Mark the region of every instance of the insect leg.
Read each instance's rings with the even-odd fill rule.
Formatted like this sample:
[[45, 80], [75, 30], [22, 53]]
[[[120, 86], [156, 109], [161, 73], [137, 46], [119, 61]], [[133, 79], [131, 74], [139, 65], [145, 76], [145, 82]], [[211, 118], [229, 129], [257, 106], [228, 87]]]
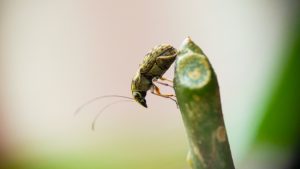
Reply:
[[154, 83], [157, 83], [162, 85], [172, 87], [173, 89], [173, 85], [167, 84], [169, 83], [165, 83], [158, 81], [159, 80], [155, 78], [151, 81]]
[[161, 93], [159, 88], [155, 85], [154, 84], [152, 89], [154, 94], [158, 94], [156, 95], [167, 98], [174, 97], [174, 95], [172, 94], [163, 94]]
[[171, 99], [172, 100], [176, 103], [176, 104], [178, 108], [178, 104], [176, 100], [177, 99], [171, 98], [176, 96], [172, 94], [164, 94], [160, 93], [160, 92], [159, 88], [155, 85], [153, 83], [153, 87], [151, 89], [151, 93], [158, 96]]
[[160, 77], [160, 80], [165, 81], [167, 81], [173, 83], [173, 81], [168, 79], [164, 77]]
[[165, 83], [157, 81], [153, 81], [156, 83], [166, 86], [172, 87], [173, 89], [173, 85], [172, 85]]

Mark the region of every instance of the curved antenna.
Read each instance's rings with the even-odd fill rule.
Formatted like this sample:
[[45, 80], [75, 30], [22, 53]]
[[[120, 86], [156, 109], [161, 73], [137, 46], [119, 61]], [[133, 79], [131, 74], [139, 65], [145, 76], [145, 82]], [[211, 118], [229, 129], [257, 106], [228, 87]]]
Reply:
[[78, 107], [74, 113], [74, 117], [75, 116], [86, 106], [98, 100], [100, 100], [104, 98], [115, 97], [124, 98], [132, 100], [134, 100], [133, 98], [125, 96], [119, 95], [102, 95], [104, 96], [99, 96], [87, 101], [88, 102], [83, 103], [80, 107]]
[[123, 102], [135, 102], [132, 100], [118, 100], [113, 102], [112, 102], [103, 107], [98, 113], [95, 117], [93, 121], [92, 125], [91, 129], [92, 127], [92, 130], [95, 130], [95, 126], [96, 122], [99, 117], [106, 109], [115, 104]]

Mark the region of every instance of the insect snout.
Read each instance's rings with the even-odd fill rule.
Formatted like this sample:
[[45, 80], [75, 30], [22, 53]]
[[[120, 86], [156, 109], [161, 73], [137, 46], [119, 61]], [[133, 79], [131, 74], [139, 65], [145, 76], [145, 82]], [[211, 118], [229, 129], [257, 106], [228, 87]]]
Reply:
[[146, 92], [142, 91], [133, 91], [132, 94], [135, 101], [136, 101], [146, 108], [147, 108], [146, 99], [145, 101]]

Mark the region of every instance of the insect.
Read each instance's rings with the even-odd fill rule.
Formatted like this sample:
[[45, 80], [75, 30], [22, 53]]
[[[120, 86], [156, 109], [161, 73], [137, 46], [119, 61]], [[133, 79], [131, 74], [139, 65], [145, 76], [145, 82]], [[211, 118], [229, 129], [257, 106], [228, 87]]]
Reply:
[[175, 60], [177, 55], [177, 50], [173, 47], [170, 45], [166, 44], [162, 44], [162, 45], [157, 46], [148, 53], [145, 57], [137, 72], [132, 81], [131, 86], [132, 95], [135, 101], [139, 103], [143, 106], [147, 108], [147, 104], [145, 98], [148, 90], [151, 90], [151, 93], [162, 97], [169, 98], [175, 101], [176, 100], [172, 98], [174, 95], [161, 94], [159, 88], [153, 83], [156, 82], [167, 86], [171, 86], [166, 83], [162, 83], [157, 81], [158, 79], [171, 81], [167, 79], [162, 77], [162, 76], [169, 68]]
[[172, 94], [162, 94], [158, 88], [155, 83], [161, 84], [166, 86], [173, 87], [172, 85], [158, 81], [159, 80], [171, 82], [173, 81], [167, 79], [162, 76], [170, 67], [175, 60], [178, 52], [175, 48], [170, 45], [166, 44], [162, 44], [155, 47], [149, 52], [145, 56], [136, 73], [132, 80], [131, 85], [132, 98], [130, 97], [118, 95], [106, 95], [97, 97], [92, 99], [88, 101], [82, 105], [75, 111], [75, 115], [79, 113], [85, 106], [92, 103], [97, 100], [114, 97], [119, 98], [123, 98], [123, 100], [119, 100], [111, 103], [102, 108], [97, 115], [94, 120], [92, 124], [92, 129], [94, 129], [95, 123], [100, 114], [111, 105], [116, 104], [122, 102], [135, 101], [142, 105], [143, 107], [147, 108], [147, 104], [145, 98], [148, 91], [150, 90], [152, 94], [173, 100], [177, 106], [177, 101], [172, 97], [176, 96]]

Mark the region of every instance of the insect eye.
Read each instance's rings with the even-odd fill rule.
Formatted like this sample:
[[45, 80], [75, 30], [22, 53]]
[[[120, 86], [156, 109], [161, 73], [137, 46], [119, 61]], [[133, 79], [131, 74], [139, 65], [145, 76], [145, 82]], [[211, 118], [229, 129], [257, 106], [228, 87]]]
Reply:
[[133, 92], [133, 96], [136, 97], [140, 98], [141, 96], [142, 95], [138, 92]]

